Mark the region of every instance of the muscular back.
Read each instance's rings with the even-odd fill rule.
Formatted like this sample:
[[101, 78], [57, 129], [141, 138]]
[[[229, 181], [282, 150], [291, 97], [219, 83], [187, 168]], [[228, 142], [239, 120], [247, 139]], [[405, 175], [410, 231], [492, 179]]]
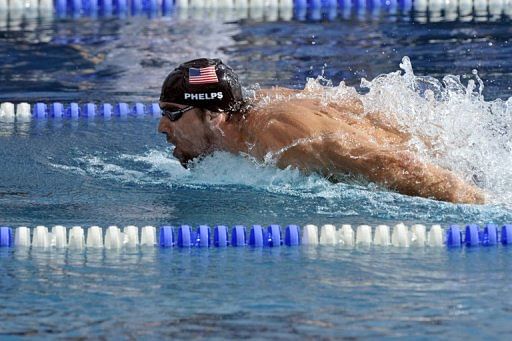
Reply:
[[[396, 124], [378, 113], [365, 113], [362, 103], [356, 98], [348, 99], [342, 102], [323, 104], [320, 99], [309, 98], [296, 91], [285, 89], [265, 90], [259, 93], [259, 103], [247, 116], [243, 128], [250, 154], [261, 160], [272, 161], [280, 168], [291, 166], [299, 169], [306, 173], [317, 172], [331, 179], [336, 179], [346, 174], [363, 177], [404, 194], [430, 197], [440, 200], [469, 203], [479, 203], [484, 200], [477, 188], [465, 183], [450, 171], [423, 162], [406, 146], [410, 136], [398, 130]], [[270, 96], [270, 101], [264, 100]]]

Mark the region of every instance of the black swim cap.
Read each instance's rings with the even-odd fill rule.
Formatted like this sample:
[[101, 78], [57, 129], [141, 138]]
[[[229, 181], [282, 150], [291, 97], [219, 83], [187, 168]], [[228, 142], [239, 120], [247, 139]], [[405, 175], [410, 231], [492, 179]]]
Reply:
[[161, 92], [160, 101], [189, 105], [214, 111], [224, 111], [229, 112], [239, 110], [243, 102], [242, 91], [237, 75], [230, 67], [226, 65], [219, 59], [211, 59], [203, 58], [185, 62], [171, 72], [164, 81]]

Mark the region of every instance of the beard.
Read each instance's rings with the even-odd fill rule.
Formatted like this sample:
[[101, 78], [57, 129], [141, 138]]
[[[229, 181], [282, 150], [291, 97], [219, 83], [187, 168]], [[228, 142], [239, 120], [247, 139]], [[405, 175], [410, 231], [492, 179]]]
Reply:
[[182, 149], [175, 148], [173, 152], [173, 156], [177, 159], [178, 159], [180, 163], [183, 167], [187, 169], [189, 161], [193, 160], [194, 158], [195, 157], [181, 150]]
[[176, 146], [175, 147], [173, 152], [173, 156], [180, 161], [180, 163], [184, 168], [188, 169], [190, 165], [189, 162], [195, 159], [201, 159], [205, 156], [214, 153], [215, 149], [212, 136], [205, 136], [205, 141], [202, 142], [204, 143], [197, 148], [200, 150], [202, 150], [202, 152], [189, 153], [184, 151]]

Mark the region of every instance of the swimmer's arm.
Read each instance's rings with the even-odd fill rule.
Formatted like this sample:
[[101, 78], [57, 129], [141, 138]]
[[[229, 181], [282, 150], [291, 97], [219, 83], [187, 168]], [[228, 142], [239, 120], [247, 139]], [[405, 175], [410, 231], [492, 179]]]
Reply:
[[[385, 186], [407, 195], [418, 196], [457, 203], [463, 203], [480, 204], [484, 203], [484, 196], [478, 188], [465, 182], [454, 173], [441, 167], [423, 162], [411, 152], [391, 150], [368, 145], [357, 148], [349, 148], [339, 141], [329, 148], [331, 153], [337, 154], [337, 166], [358, 172], [366, 177], [371, 181]], [[334, 148], [339, 148], [336, 152]]]

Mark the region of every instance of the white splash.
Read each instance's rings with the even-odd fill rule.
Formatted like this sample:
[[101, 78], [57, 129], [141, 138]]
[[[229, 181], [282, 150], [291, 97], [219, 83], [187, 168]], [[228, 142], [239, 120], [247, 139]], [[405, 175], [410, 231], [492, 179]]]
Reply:
[[[380, 111], [396, 120], [401, 130], [412, 135], [411, 145], [425, 160], [452, 170], [464, 177], [466, 181], [472, 181], [491, 194], [489, 198], [494, 202], [512, 204], [512, 162], [512, 134], [510, 128], [512, 124], [512, 97], [505, 101], [499, 99], [487, 102], [482, 95], [483, 83], [475, 70], [465, 86], [459, 76], [447, 75], [440, 81], [431, 77], [415, 76], [409, 58], [404, 57], [400, 66], [403, 71], [382, 75], [371, 81], [362, 80], [361, 85], [369, 90], [368, 94], [360, 96], [367, 111]], [[429, 146], [425, 145], [424, 141], [428, 141]]]

